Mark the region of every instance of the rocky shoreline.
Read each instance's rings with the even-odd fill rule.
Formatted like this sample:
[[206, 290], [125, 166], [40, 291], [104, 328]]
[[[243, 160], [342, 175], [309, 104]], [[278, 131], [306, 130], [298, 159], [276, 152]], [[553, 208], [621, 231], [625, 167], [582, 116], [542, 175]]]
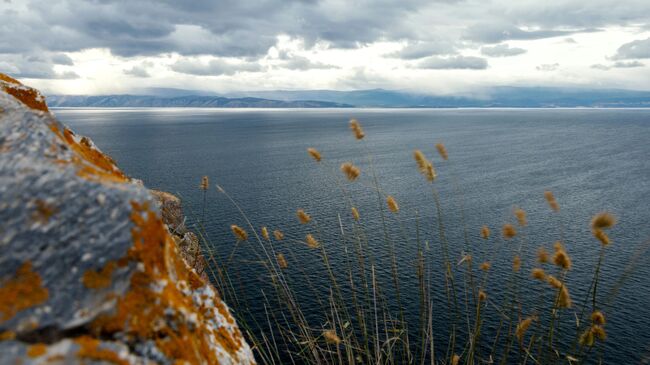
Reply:
[[123, 173], [110, 157], [102, 153], [88, 138], [79, 136], [55, 119], [38, 91], [0, 73], [0, 351], [3, 363], [38, 364], [217, 364], [252, 364], [254, 360], [252, 353], [228, 308], [205, 277], [205, 265], [196, 235], [185, 228], [180, 200], [171, 194], [149, 190]]

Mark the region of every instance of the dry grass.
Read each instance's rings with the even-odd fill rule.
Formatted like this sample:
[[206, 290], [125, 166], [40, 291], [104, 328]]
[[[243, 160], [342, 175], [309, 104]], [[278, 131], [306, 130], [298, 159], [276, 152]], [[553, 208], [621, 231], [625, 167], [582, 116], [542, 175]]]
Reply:
[[[577, 306], [571, 297], [566, 280], [574, 265], [564, 243], [556, 241], [552, 257], [543, 247], [527, 256], [525, 234], [529, 224], [525, 210], [514, 208], [511, 218], [518, 224], [502, 223], [502, 234], [493, 236], [488, 226], [466, 227], [463, 205], [459, 222], [451, 222], [443, 212], [436, 184], [437, 170], [421, 150], [414, 151], [415, 170], [424, 176], [423, 189], [435, 215], [431, 222], [422, 222], [418, 212], [414, 213], [415, 229], [406, 229], [403, 220], [409, 218], [400, 208], [397, 199], [383, 190], [374, 171], [372, 154], [367, 153], [369, 170], [363, 174], [353, 163], [343, 163], [338, 172], [317, 149], [309, 147], [308, 154], [340, 190], [346, 205], [346, 213], [338, 215], [338, 227], [322, 227], [317, 212], [310, 215], [301, 208], [296, 211], [297, 219], [309, 233], [305, 236], [284, 233], [276, 227], [256, 226], [223, 188], [217, 188], [239, 211], [247, 229], [232, 224], [231, 229], [237, 242], [245, 242], [256, 258], [268, 286], [260, 289], [262, 299], [250, 300], [239, 290], [241, 278], [236, 266], [230, 263], [235, 252], [224, 262], [209, 241], [201, 218], [199, 227], [210, 263], [211, 279], [231, 306], [260, 363], [417, 364], [520, 364], [579, 363], [602, 360], [602, 344], [606, 339], [604, 305], [597, 292], [606, 247], [612, 241], [605, 232], [617, 222], [610, 213], [600, 213], [593, 218], [590, 228], [601, 249], [590, 286]], [[377, 194], [377, 211], [382, 231], [368, 231], [360, 212], [347, 184], [358, 184], [362, 177], [368, 177], [370, 189]], [[519, 251], [510, 258], [512, 265], [505, 276], [490, 280], [499, 258], [499, 248], [506, 241], [518, 243]], [[465, 248], [462, 253], [452, 252], [449, 247], [463, 247], [459, 242], [448, 242], [446, 224], [461, 225], [465, 233]], [[521, 296], [521, 286], [533, 286], [539, 293], [537, 304], [529, 309]], [[415, 243], [412, 247], [414, 262], [396, 256], [395, 241]], [[539, 192], [547, 201], [550, 213], [562, 221], [559, 205], [553, 192]], [[353, 136], [367, 152], [364, 130], [358, 120], [349, 121]], [[453, 158], [441, 142], [434, 145], [445, 168], [450, 168]], [[489, 250], [473, 252], [468, 232], [473, 232]], [[306, 257], [302, 250], [307, 250], [318, 259], [318, 267], [306, 267], [299, 257]], [[333, 266], [329, 258], [332, 253], [344, 258], [344, 265]], [[423, 235], [420, 227], [425, 224], [435, 227], [433, 236]], [[385, 267], [391, 279], [386, 282], [377, 273]], [[379, 250], [370, 249], [370, 241], [383, 243], [385, 247]], [[340, 233], [335, 243], [327, 233], [334, 230]], [[205, 197], [208, 181], [206, 176], [200, 186]], [[536, 255], [538, 268], [524, 258]], [[404, 292], [418, 292], [417, 297], [402, 298]], [[564, 223], [560, 223], [555, 229], [562, 238]], [[462, 203], [462, 190], [456, 185], [455, 189]], [[417, 306], [417, 314], [404, 312]], [[473, 266], [474, 256], [481, 263]], [[418, 321], [407, 323], [407, 317]]]

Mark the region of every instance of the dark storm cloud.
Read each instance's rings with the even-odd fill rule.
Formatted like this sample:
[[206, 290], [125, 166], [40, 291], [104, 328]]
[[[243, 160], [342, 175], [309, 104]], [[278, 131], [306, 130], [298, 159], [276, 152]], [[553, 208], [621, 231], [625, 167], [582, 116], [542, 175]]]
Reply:
[[134, 66], [131, 68], [123, 70], [124, 74], [136, 77], [143, 78], [147, 78], [151, 76], [148, 70], [149, 68], [153, 67], [153, 63], [144, 61], [146, 62], [143, 62], [139, 65]]
[[[28, 12], [20, 11], [0, 5], [4, 18], [13, 20], [0, 27], [0, 52], [18, 53], [37, 48], [58, 51], [74, 51], [87, 48], [104, 47], [119, 56], [149, 55], [173, 52], [190, 55], [207, 54], [222, 56], [257, 56], [265, 54], [276, 42], [277, 36], [284, 34], [303, 39], [307, 45], [320, 41], [329, 42], [332, 46], [348, 48], [370, 43], [382, 38], [401, 38], [409, 35], [407, 28], [401, 26], [401, 18], [418, 9], [423, 0], [362, 1], [332, 5], [327, 2], [274, 0], [169, 1], [139, 0], [92, 1], [72, 0], [33, 0], [28, 2]], [[202, 36], [198, 39], [182, 37], [192, 35], [192, 31], [183, 33], [183, 27], [194, 27], [193, 32]]]
[[129, 69], [125, 69], [123, 72], [124, 74], [136, 77], [145, 78], [151, 77], [148, 71], [144, 68], [139, 66], [135, 66]]
[[295, 56], [283, 63], [282, 68], [294, 70], [299, 70], [322, 69], [335, 69], [339, 67], [335, 66], [318, 62], [314, 62], [305, 57]]
[[75, 79], [80, 77], [75, 72], [69, 71], [56, 72], [49, 56], [45, 55], [27, 55], [5, 54], [0, 54], [0, 71], [9, 73], [13, 76], [20, 78], [47, 79]]
[[484, 24], [478, 24], [467, 28], [464, 34], [464, 38], [468, 40], [480, 43], [497, 43], [508, 40], [532, 40], [557, 37], [565, 36], [577, 33], [591, 32], [598, 31], [595, 29], [557, 30], [550, 29], [536, 30], [525, 30], [509, 24], [495, 23], [488, 23]]
[[456, 56], [444, 58], [435, 56], [422, 60], [417, 66], [418, 68], [427, 69], [469, 69], [480, 70], [488, 68], [488, 63], [486, 59], [478, 57], [474, 57]]
[[55, 54], [51, 56], [51, 59], [52, 63], [61, 65], [72, 66], [74, 65], [73, 60], [68, 56], [64, 54]]
[[401, 59], [410, 60], [422, 58], [435, 55], [442, 55], [455, 53], [457, 47], [449, 40], [438, 40], [440, 41], [418, 42], [409, 44], [400, 50], [389, 54], [387, 56]]
[[284, 61], [279, 67], [288, 69], [293, 70], [299, 70], [322, 69], [336, 69], [340, 67], [333, 65], [326, 64], [319, 62], [315, 62], [305, 57], [295, 55], [290, 52], [284, 50], [279, 52], [278, 59]]
[[232, 75], [242, 72], [259, 72], [264, 69], [257, 63], [246, 63], [238, 64], [216, 59], [205, 62], [198, 60], [182, 59], [171, 65], [171, 69], [176, 72], [201, 76], [209, 76]]
[[[188, 1], [163, 0], [27, 0], [21, 5], [0, 3], [3, 24], [0, 28], [0, 53], [22, 53], [29, 50], [72, 51], [88, 48], [106, 47], [118, 56], [150, 55], [173, 52], [189, 55], [208, 54], [219, 56], [261, 56], [275, 43], [278, 34], [303, 39], [307, 48], [319, 41], [326, 41], [333, 47], [352, 48], [382, 40], [408, 40], [411, 44], [398, 56], [407, 59], [451, 53], [459, 35], [443, 31], [448, 27], [460, 29], [463, 38], [480, 43], [496, 43], [512, 39], [526, 40], [560, 36], [586, 31], [600, 25], [646, 22], [650, 17], [650, 6], [647, 1], [632, 1], [625, 5], [609, 0], [600, 0], [600, 6], [585, 7], [582, 1], [572, 0], [541, 6], [528, 2], [514, 3], [494, 1], [477, 3], [471, 9], [462, 1], [394, 0], [367, 0], [350, 2], [281, 0], [200, 0]], [[442, 34], [443, 42], [429, 40], [430, 34]], [[428, 18], [419, 14], [439, 14], [437, 23]], [[490, 24], [476, 23], [475, 19], [493, 19]], [[187, 38], [192, 34], [201, 34], [200, 38]], [[188, 27], [195, 32], [186, 32]]]
[[[510, 40], [530, 40], [566, 36], [577, 33], [594, 31], [600, 27], [650, 24], [650, 0], [595, 0], [587, 6], [583, 0], [567, 0], [560, 2], [509, 1], [501, 0], [482, 1], [378, 0], [343, 1], [323, 0], [109, 0], [24, 0], [0, 3], [0, 54], [35, 55], [77, 51], [92, 48], [107, 48], [116, 56], [124, 57], [147, 56], [175, 53], [185, 56], [207, 55], [255, 60], [265, 56], [270, 48], [277, 44], [278, 36], [287, 36], [301, 41], [308, 49], [320, 42], [334, 48], [354, 48], [380, 41], [399, 41], [408, 44], [403, 49], [387, 56], [408, 60], [422, 59], [426, 57], [458, 54], [463, 48], [494, 44]], [[640, 40], [635, 44], [623, 45], [615, 57], [619, 59], [650, 58], [650, 40]], [[296, 58], [286, 62], [286, 68], [301, 70], [328, 66]], [[490, 57], [514, 55], [519, 49], [484, 48]], [[39, 62], [69, 66], [71, 62], [58, 55]], [[194, 67], [212, 74], [221, 67]], [[482, 62], [474, 60], [470, 68], [480, 68]], [[447, 62], [435, 58], [430, 62], [443, 64]], [[144, 75], [135, 68], [128, 71]], [[35, 74], [48, 75], [45, 71]]]
[[614, 59], [641, 59], [650, 58], [650, 38], [642, 40], [637, 40], [624, 44], [618, 48], [616, 55], [615, 54]]
[[489, 47], [491, 46], [486, 46], [481, 48], [481, 53], [486, 56], [495, 57], [506, 57], [519, 55], [527, 52], [525, 49], [516, 47], [510, 48], [508, 44], [500, 44], [495, 46]]

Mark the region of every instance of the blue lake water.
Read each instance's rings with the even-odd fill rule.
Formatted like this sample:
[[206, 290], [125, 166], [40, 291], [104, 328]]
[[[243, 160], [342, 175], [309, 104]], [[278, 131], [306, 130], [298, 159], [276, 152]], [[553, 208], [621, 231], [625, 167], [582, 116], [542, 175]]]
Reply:
[[[339, 215], [349, 229], [350, 215], [344, 197], [334, 180], [341, 162], [351, 161], [363, 171], [357, 183], [343, 182], [359, 211], [370, 239], [370, 250], [379, 255], [385, 248], [380, 211], [370, 172], [375, 169], [382, 191], [395, 197], [401, 208], [398, 219], [388, 213], [388, 232], [395, 243], [409, 322], [417, 321], [418, 301], [415, 274], [416, 229], [429, 246], [427, 257], [435, 269], [440, 260], [435, 211], [430, 187], [418, 173], [411, 155], [416, 147], [434, 160], [439, 176], [435, 184], [439, 192], [453, 260], [458, 260], [466, 248], [463, 237], [461, 204], [469, 234], [469, 250], [478, 264], [494, 251], [493, 270], [486, 288], [491, 300], [501, 303], [514, 254], [523, 243], [523, 286], [521, 290], [524, 304], [533, 303], [549, 287], [528, 278], [538, 246], [544, 245], [551, 252], [553, 242], [562, 237], [575, 266], [566, 278], [574, 303], [581, 304], [590, 283], [601, 245], [590, 235], [589, 221], [594, 214], [606, 209], [616, 215], [620, 222], [608, 233], [614, 242], [606, 250], [599, 293], [600, 305], [606, 313], [608, 337], [602, 350], [605, 363], [632, 364], [650, 360], [650, 267], [647, 253], [639, 254], [639, 246], [650, 238], [650, 110], [531, 109], [401, 110], [320, 110], [112, 109], [58, 109], [54, 114], [78, 133], [89, 136], [105, 152], [112, 156], [129, 176], [142, 179], [148, 187], [180, 194], [191, 222], [201, 218], [202, 195], [198, 187], [203, 174], [223, 187], [240, 205], [255, 225], [281, 229], [290, 238], [277, 247], [290, 259], [290, 272], [298, 266], [318, 282], [325, 275], [316, 254], [291, 239], [301, 240], [316, 228], [301, 226], [294, 215], [297, 208], [303, 208], [314, 217], [335, 269], [345, 272], [346, 261], [340, 241]], [[247, 227], [239, 212], [213, 187], [208, 193], [205, 225], [212, 247], [220, 256], [231, 254], [235, 242], [229, 228], [232, 223]], [[264, 272], [244, 246], [239, 246], [233, 262], [240, 267], [239, 288], [250, 297], [259, 299], [258, 283], [265, 280]], [[503, 223], [515, 221], [511, 212], [515, 205], [527, 211], [529, 224], [515, 241], [481, 241], [478, 229], [486, 223], [497, 237]], [[434, 302], [441, 312], [446, 311], [441, 275], [433, 273]], [[354, 139], [346, 122], [352, 117], [359, 119], [367, 136], [362, 143]], [[544, 190], [553, 190], [561, 207], [560, 215], [551, 213], [543, 197]], [[612, 302], [606, 299], [629, 264], [637, 263]], [[436, 142], [444, 142], [449, 151], [450, 161], [442, 161], [433, 148]], [[323, 155], [324, 163], [318, 165], [306, 154], [307, 147], [316, 147]], [[574, 311], [567, 311], [562, 318], [565, 334], [569, 334]], [[380, 280], [388, 280], [391, 265], [378, 265]], [[483, 335], [488, 343], [496, 323], [488, 321]], [[524, 305], [521, 316], [531, 315], [534, 309]], [[256, 308], [253, 315], [259, 315], [264, 308]], [[441, 313], [440, 322], [449, 313]]]

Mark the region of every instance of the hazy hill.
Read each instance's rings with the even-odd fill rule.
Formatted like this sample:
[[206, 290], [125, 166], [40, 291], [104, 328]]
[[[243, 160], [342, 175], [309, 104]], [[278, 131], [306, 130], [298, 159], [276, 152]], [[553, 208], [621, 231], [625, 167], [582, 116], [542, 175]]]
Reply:
[[494, 87], [475, 94], [461, 95], [430, 95], [412, 92], [380, 89], [348, 91], [318, 90], [300, 90], [250, 91], [215, 95], [208, 91], [204, 91], [162, 88], [153, 88], [138, 90], [132, 95], [71, 96], [55, 95], [48, 97], [48, 104], [54, 107], [191, 107], [244, 108], [248, 107], [265, 108], [320, 108], [343, 107], [382, 107], [389, 108], [404, 107], [408, 108], [419, 107], [442, 108], [475, 107], [650, 107], [650, 92], [629, 90], [532, 87]]
[[216, 108], [330, 108], [334, 107], [339, 108], [352, 107], [352, 105], [334, 102], [305, 100], [272, 100], [254, 97], [230, 98], [215, 96], [205, 96], [193, 95], [168, 97], [145, 95], [111, 95], [91, 96], [69, 95], [54, 95], [47, 97], [47, 103], [52, 107], [193, 107]]
[[[280, 100], [306, 99], [348, 103], [358, 107], [432, 107], [436, 108], [447, 107], [650, 107], [650, 92], [610, 89], [551, 88], [547, 87], [495, 87], [473, 95], [429, 95], [418, 93], [380, 89], [349, 91], [316, 90], [310, 91], [270, 91], [244, 92], [249, 96], [270, 98]], [[241, 93], [232, 93], [227, 96], [237, 96]]]

